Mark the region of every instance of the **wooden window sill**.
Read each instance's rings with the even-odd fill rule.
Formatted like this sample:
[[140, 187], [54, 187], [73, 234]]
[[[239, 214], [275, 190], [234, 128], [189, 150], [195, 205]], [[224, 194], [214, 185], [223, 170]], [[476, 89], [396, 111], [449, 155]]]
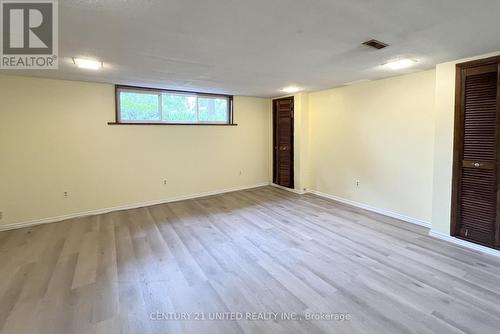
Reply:
[[236, 126], [239, 124], [233, 124], [235, 123], [229, 124], [207, 123], [158, 123], [136, 122], [138, 123], [130, 122], [108, 122], [108, 125], [150, 125], [171, 126]]

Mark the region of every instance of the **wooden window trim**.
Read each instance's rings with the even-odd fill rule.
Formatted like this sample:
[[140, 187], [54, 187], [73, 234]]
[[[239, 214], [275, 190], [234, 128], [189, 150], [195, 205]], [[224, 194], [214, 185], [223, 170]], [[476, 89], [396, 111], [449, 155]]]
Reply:
[[[115, 122], [108, 122], [108, 125], [152, 125], [175, 126], [237, 126], [238, 124], [234, 123], [234, 100], [233, 95], [219, 94], [199, 92], [155, 88], [135, 86], [125, 85], [115, 85]], [[227, 99], [229, 104], [228, 117], [228, 123], [206, 122], [198, 122], [194, 123], [184, 122], [165, 122], [157, 121], [159, 122], [147, 121], [143, 122], [139, 121], [125, 122], [127, 121], [121, 121], [120, 116], [120, 112], [119, 93], [121, 90], [125, 90], [141, 92], [155, 92], [159, 94], [164, 93], [190, 94], [199, 97], [219, 97]]]

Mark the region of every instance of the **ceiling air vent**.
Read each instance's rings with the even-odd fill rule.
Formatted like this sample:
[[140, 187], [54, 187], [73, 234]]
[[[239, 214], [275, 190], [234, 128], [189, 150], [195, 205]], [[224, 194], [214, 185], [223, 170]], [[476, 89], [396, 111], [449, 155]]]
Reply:
[[363, 45], [377, 49], [382, 49], [390, 45], [387, 44], [374, 39], [371, 40], [367, 41], [361, 44], [363, 44]]

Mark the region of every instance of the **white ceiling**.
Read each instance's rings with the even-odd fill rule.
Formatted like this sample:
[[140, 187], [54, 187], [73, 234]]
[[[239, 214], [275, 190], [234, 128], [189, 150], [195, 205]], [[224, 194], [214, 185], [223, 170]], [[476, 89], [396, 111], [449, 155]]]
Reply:
[[[469, 56], [500, 50], [500, 0], [229, 0], [59, 0], [59, 40], [60, 70], [1, 72], [3, 73], [169, 88], [265, 97], [282, 95], [280, 88], [293, 84], [312, 91], [363, 79], [376, 79], [432, 67], [437, 63]], [[402, 56], [419, 59], [418, 65], [410, 70], [396, 72], [384, 69], [380, 65], [393, 58]], [[78, 70], [70, 59], [75, 56], [96, 58], [104, 62], [105, 68], [98, 72]], [[360, 45], [372, 37], [392, 45], [385, 49], [376, 51]]]

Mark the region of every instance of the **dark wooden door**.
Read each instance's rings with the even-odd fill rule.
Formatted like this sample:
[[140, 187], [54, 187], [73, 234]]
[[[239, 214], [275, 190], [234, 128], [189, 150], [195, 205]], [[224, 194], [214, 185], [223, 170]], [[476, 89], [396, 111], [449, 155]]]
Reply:
[[274, 147], [273, 162], [273, 183], [290, 188], [294, 188], [294, 181], [293, 140], [294, 142], [293, 134], [294, 130], [293, 126], [294, 108], [294, 97], [289, 97], [273, 100], [273, 143]]
[[452, 235], [487, 246], [496, 248], [500, 247], [500, 204], [499, 187], [500, 127], [500, 83], [498, 61], [491, 61], [486, 63], [476, 62], [458, 65], [457, 70], [457, 92], [455, 128], [455, 141], [454, 202], [452, 222]]

